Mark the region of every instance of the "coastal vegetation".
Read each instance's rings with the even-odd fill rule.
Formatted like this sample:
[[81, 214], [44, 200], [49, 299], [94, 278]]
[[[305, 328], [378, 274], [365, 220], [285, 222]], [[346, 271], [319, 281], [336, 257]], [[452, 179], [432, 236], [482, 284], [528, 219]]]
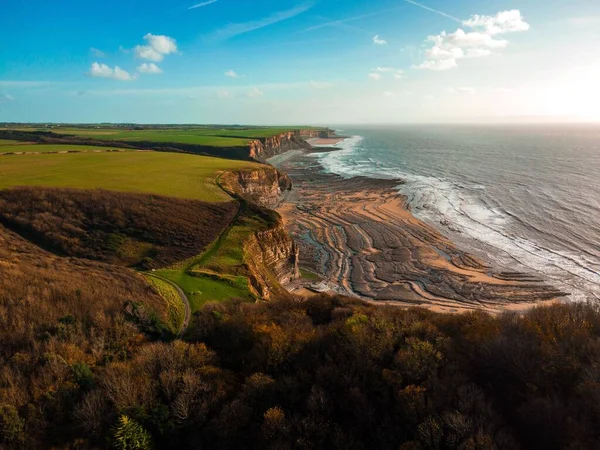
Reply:
[[[56, 258], [36, 251], [18, 237], [2, 231], [10, 241], [1, 247], [18, 251], [20, 256], [11, 255], [10, 277], [1, 277], [1, 305], [0, 444], [7, 448], [102, 447], [133, 435], [143, 437], [140, 448], [246, 448], [443, 449], [596, 448], [600, 443], [597, 402], [600, 391], [597, 372], [600, 335], [600, 311], [597, 305], [576, 304], [537, 308], [522, 316], [509, 313], [495, 318], [484, 313], [445, 315], [412, 308], [377, 307], [338, 297], [317, 297], [301, 303], [282, 301], [250, 304], [233, 301], [205, 304], [193, 317], [185, 341], [151, 337], [121, 294], [126, 279], [130, 297], [138, 294], [138, 306], [161, 308], [154, 293], [133, 276], [89, 262], [65, 268], [66, 260], [49, 270], [21, 264], [21, 258]], [[41, 276], [53, 286], [30, 291], [26, 279]]]
[[[273, 168], [253, 162], [178, 153], [136, 151], [2, 156], [0, 165], [0, 448], [69, 448], [344, 449], [443, 450], [583, 449], [600, 447], [600, 307], [596, 304], [557, 304], [519, 313], [488, 314], [474, 309], [460, 314], [441, 314], [418, 307], [399, 308], [337, 295], [298, 299], [281, 287], [282, 280], [316, 282], [329, 275], [308, 264], [299, 272], [297, 247], [287, 234], [280, 216], [270, 209], [291, 186], [291, 179]], [[319, 225], [312, 228], [349, 247], [351, 258], [377, 263], [379, 242], [392, 246], [402, 230], [379, 225], [393, 213], [384, 202], [388, 197], [399, 204], [400, 198], [386, 185], [364, 188], [365, 180], [353, 180], [353, 188], [345, 187], [351, 209], [344, 210], [339, 196], [331, 202], [333, 214], [315, 204], [298, 208], [297, 215], [311, 210]], [[485, 268], [459, 253], [454, 257], [457, 286], [465, 289], [465, 273], [479, 281]], [[395, 214], [430, 240], [433, 234], [395, 206]], [[325, 186], [329, 195], [346, 182], [312, 177], [310, 183]], [[265, 134], [274, 130], [233, 128], [218, 133], [239, 133]], [[495, 283], [518, 291], [518, 284], [507, 275]], [[345, 213], [346, 228], [333, 225], [339, 212]], [[409, 255], [403, 258], [408, 268], [419, 260]], [[532, 289], [518, 294], [535, 300]], [[439, 241], [452, 252], [450, 242]]]

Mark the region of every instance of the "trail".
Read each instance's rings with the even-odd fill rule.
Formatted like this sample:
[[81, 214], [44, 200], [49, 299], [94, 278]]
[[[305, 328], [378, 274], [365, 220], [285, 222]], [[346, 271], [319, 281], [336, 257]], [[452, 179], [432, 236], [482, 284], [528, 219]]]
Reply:
[[189, 300], [182, 289], [175, 283], [163, 277], [148, 272], [144, 272], [144, 276], [145, 275], [158, 279], [170, 285], [175, 288], [180, 298], [184, 305], [185, 309], [185, 316], [180, 331], [177, 336], [179, 339], [183, 336], [187, 330], [191, 319], [191, 306]]

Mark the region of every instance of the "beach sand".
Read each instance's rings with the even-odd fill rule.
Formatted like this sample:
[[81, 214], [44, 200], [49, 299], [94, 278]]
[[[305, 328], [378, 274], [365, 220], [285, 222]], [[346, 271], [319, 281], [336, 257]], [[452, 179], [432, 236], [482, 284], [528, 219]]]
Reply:
[[482, 261], [461, 250], [434, 228], [414, 217], [406, 206], [406, 199], [396, 190], [402, 180], [382, 180], [359, 177], [348, 179], [325, 173], [315, 157], [303, 152], [296, 152], [276, 161], [275, 165], [287, 172], [295, 186], [278, 210], [284, 219], [286, 227], [299, 245], [301, 266], [319, 275], [323, 279], [319, 282], [304, 280], [293, 287], [300, 296], [317, 291], [339, 293], [382, 304], [418, 305], [442, 312], [460, 312], [482, 309], [491, 311], [516, 310], [542, 302], [553, 301], [564, 294], [530, 275], [519, 273], [496, 273]]

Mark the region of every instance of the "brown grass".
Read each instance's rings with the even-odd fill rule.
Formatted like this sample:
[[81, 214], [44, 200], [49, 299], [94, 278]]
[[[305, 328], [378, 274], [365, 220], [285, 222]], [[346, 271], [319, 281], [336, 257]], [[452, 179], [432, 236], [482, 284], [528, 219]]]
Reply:
[[[166, 320], [166, 305], [162, 298], [145, 283], [141, 277], [130, 270], [91, 261], [57, 257], [35, 246], [0, 225], [0, 343], [0, 405], [46, 404], [52, 400], [59, 409], [64, 406], [68, 392], [74, 388], [73, 379], [73, 367], [85, 365], [92, 368], [123, 359], [146, 340], [140, 329], [149, 329]], [[31, 432], [35, 434], [35, 420]], [[59, 411], [59, 415], [69, 411]]]
[[237, 212], [238, 204], [234, 202], [214, 204], [193, 200], [179, 199], [155, 195], [124, 193], [100, 190], [82, 190], [30, 187], [24, 187], [0, 191], [0, 223], [26, 237], [37, 244], [60, 255], [73, 256], [129, 266], [162, 267], [198, 254], [227, 227]]

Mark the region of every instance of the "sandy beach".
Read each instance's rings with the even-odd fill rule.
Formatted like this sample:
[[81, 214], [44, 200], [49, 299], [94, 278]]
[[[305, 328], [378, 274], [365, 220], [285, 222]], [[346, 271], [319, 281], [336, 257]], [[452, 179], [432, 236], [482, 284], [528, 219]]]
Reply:
[[293, 287], [299, 293], [310, 291], [336, 292], [376, 302], [423, 306], [437, 311], [456, 312], [480, 309], [495, 311], [507, 309], [516, 310], [541, 302], [553, 301], [564, 294], [532, 276], [515, 272], [495, 272], [484, 262], [464, 252], [435, 229], [414, 217], [406, 206], [406, 200], [396, 189], [403, 180], [381, 180], [359, 177], [348, 179], [325, 173], [315, 157], [305, 152], [294, 152], [272, 163], [288, 173], [295, 186], [278, 211], [283, 217], [287, 228], [299, 245], [302, 268], [317, 274], [320, 280], [304, 281]]

